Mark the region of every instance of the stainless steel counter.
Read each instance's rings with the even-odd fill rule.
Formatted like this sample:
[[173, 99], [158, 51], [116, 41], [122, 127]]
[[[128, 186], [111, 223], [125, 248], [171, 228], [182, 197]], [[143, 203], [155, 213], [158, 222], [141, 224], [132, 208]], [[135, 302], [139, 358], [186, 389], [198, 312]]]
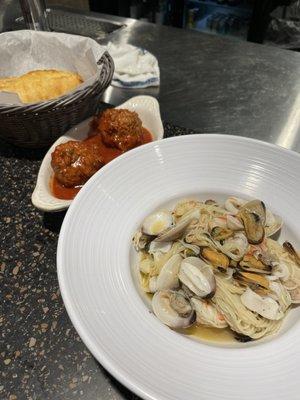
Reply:
[[159, 99], [163, 118], [165, 120], [200, 132], [232, 134], [256, 138], [283, 146], [300, 152], [300, 53], [223, 38], [205, 34], [114, 17], [116, 21], [127, 24], [127, 27], [116, 32], [111, 39], [116, 42], [127, 42], [147, 49], [157, 56], [161, 71], [161, 87], [141, 90], [122, 90], [109, 87], [104, 99], [115, 105], [134, 95], [143, 93], [153, 95]]
[[[95, 13], [76, 12], [81, 16], [85, 16], [88, 20], [87, 24], [106, 21], [126, 26], [117, 30], [100, 42], [105, 43], [109, 40], [120, 43], [128, 43], [143, 47], [157, 56], [161, 72], [161, 87], [133, 90], [128, 89], [124, 90], [110, 87], [105, 94], [104, 101], [116, 105], [135, 94], [149, 94], [159, 98], [163, 119], [174, 124], [193, 129], [201, 133], [220, 133], [246, 136], [263, 140], [300, 151], [300, 136], [299, 132], [300, 110], [300, 54], [290, 51], [196, 32], [152, 24], [129, 19]], [[66, 12], [68, 9], [61, 7], [59, 9]]]

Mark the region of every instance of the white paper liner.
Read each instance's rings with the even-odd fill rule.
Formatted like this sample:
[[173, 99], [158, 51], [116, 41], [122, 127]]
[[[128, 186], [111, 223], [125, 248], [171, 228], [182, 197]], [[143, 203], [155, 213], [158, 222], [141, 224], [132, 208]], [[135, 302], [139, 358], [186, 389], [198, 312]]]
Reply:
[[[7, 32], [0, 34], [0, 78], [19, 76], [31, 71], [45, 69], [67, 70], [68, 71], [76, 72], [83, 78], [84, 82], [68, 94], [72, 93], [93, 84], [100, 74], [101, 68], [97, 63], [105, 51], [105, 47], [100, 45], [94, 40], [90, 38], [62, 33], [21, 30], [22, 31]], [[25, 105], [16, 93], [0, 92], [0, 104], [21, 105]]]

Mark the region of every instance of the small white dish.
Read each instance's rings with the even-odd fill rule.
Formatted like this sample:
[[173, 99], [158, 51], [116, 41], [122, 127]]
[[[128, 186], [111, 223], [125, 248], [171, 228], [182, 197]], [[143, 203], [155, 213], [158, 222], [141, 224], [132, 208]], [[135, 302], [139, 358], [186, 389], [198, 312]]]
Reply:
[[[51, 192], [50, 185], [50, 180], [53, 173], [51, 165], [51, 154], [57, 145], [72, 140], [82, 140], [86, 138], [89, 130], [89, 125], [92, 119], [92, 116], [72, 128], [64, 135], [58, 138], [48, 151], [45, 156], [40, 167], [35, 188], [31, 199], [34, 206], [42, 211], [51, 212], [61, 211], [69, 207], [73, 200], [64, 200], [56, 198]], [[120, 109], [126, 109], [137, 112], [142, 122], [143, 126], [151, 132], [153, 136], [153, 140], [159, 140], [163, 138], [164, 131], [162, 123], [158, 101], [154, 97], [148, 96], [135, 96], [115, 108]]]
[[195, 197], [203, 199], [233, 196], [262, 199], [271, 210], [283, 218], [284, 223], [279, 240], [291, 240], [297, 248], [299, 244], [300, 210], [300, 154], [260, 141], [235, 136], [202, 134], [171, 138], [141, 146], [115, 159], [92, 177], [76, 197], [65, 217], [59, 239], [57, 255], [57, 272], [62, 296], [69, 315], [82, 340], [100, 363], [121, 382], [143, 399], [154, 400], [299, 400], [300, 386], [299, 372], [300, 358], [300, 308], [292, 308], [277, 335], [255, 342], [224, 345], [197, 341], [171, 330], [161, 323], [150, 311], [139, 291], [134, 279], [136, 271], [132, 251], [132, 236], [143, 219], [154, 210], [175, 202], [184, 197]]

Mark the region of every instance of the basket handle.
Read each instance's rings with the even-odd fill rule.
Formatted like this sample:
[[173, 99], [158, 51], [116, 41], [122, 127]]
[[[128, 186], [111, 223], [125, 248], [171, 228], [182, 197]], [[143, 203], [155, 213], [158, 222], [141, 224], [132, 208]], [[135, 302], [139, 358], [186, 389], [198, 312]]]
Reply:
[[108, 57], [111, 58], [110, 53], [109, 55], [108, 51], [105, 51], [97, 62], [97, 65], [99, 65], [104, 61], [102, 60]]

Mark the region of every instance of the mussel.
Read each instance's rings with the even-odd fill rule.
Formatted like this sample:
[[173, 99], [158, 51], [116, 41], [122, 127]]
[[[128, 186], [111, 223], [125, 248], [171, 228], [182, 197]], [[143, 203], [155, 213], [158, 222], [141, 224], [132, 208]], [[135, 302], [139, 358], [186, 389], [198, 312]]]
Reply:
[[268, 289], [270, 284], [268, 279], [263, 275], [248, 272], [236, 271], [233, 275], [234, 278], [238, 281], [248, 286], [250, 286], [254, 287], [259, 286], [263, 288]]
[[252, 244], [258, 244], [262, 242], [264, 238], [265, 234], [265, 229], [264, 229], [266, 218], [266, 210], [265, 206], [263, 202], [259, 200], [253, 200], [243, 205], [237, 215], [239, 219], [243, 222], [246, 235], [249, 243]]
[[245, 255], [241, 261], [239, 263], [239, 267], [245, 271], [250, 272], [252, 272], [260, 274], [271, 274], [272, 272], [272, 266], [270, 265], [266, 265], [260, 260], [251, 255]]
[[287, 241], [286, 240], [283, 244], [283, 248], [293, 257], [296, 263], [300, 266], [300, 257], [298, 253], [296, 251], [291, 243]]
[[202, 257], [211, 265], [216, 268], [218, 268], [225, 271], [229, 266], [230, 262], [230, 259], [224, 254], [216, 250], [209, 247], [203, 247], [205, 248], [201, 248], [200, 252]]

